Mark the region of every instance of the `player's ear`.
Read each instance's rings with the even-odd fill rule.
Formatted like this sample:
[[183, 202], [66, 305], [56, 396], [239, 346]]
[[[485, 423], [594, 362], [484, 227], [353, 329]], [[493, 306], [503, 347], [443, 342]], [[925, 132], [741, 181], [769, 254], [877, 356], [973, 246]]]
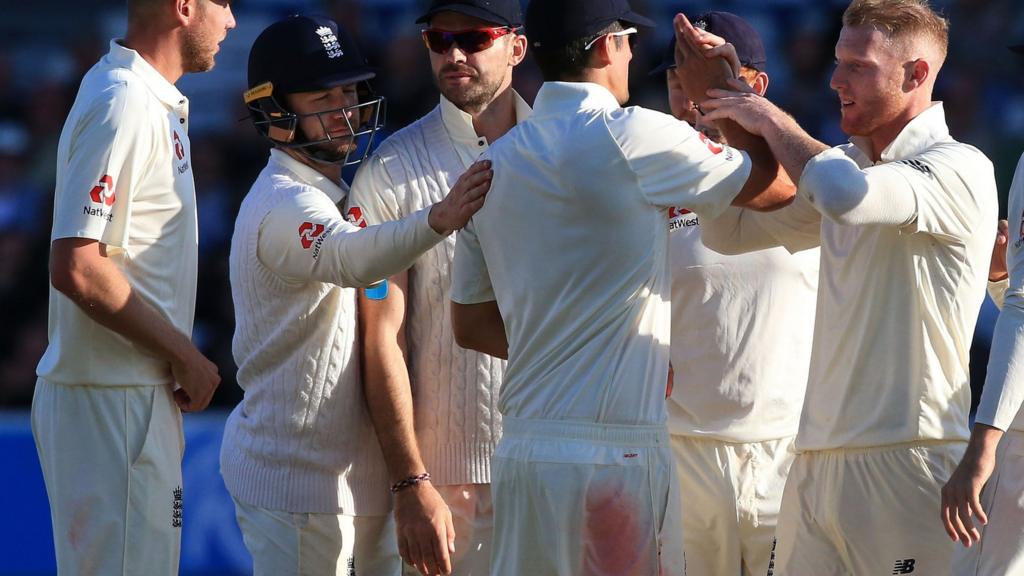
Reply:
[[511, 41], [512, 45], [510, 61], [510, 66], [515, 66], [522, 62], [526, 55], [528, 43], [527, 37], [521, 34], [513, 34]]
[[613, 53], [616, 48], [615, 38], [606, 34], [603, 38], [599, 38], [591, 47], [589, 51], [592, 53], [590, 62], [592, 68], [603, 68], [609, 65], [614, 61], [614, 57]]
[[764, 96], [767, 90], [769, 82], [769, 78], [767, 74], [763, 72], [758, 72], [751, 83], [751, 87], [755, 93], [761, 96]]
[[908, 92], [921, 86], [927, 81], [930, 76], [930, 65], [926, 59], [920, 58], [910, 62], [905, 65], [905, 75], [904, 90]]
[[187, 25], [189, 21], [195, 18], [198, 11], [198, 2], [202, 0], [173, 0], [174, 9], [174, 13], [177, 20], [181, 25]]

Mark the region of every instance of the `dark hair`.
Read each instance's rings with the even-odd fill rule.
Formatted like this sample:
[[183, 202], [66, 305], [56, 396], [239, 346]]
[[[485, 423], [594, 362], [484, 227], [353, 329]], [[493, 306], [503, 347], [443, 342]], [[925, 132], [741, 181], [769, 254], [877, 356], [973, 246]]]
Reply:
[[[533, 56], [541, 71], [544, 81], [556, 81], [577, 79], [581, 76], [589, 61], [591, 54], [584, 48], [588, 43], [603, 35], [624, 30], [620, 22], [616, 21], [597, 33], [571, 41], [566, 45], [549, 49], [539, 48], [533, 48]], [[616, 46], [621, 47], [624, 38], [615, 37]]]

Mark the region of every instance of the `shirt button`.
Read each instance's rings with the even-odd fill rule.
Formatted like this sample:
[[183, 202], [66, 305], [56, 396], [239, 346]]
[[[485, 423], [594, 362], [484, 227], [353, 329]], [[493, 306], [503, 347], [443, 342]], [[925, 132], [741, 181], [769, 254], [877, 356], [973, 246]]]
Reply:
[[185, 122], [184, 118], [180, 118], [179, 121], [180, 124], [184, 124]]
[[486, 143], [487, 142], [483, 139], [481, 139], [477, 141], [479, 146], [484, 146]]

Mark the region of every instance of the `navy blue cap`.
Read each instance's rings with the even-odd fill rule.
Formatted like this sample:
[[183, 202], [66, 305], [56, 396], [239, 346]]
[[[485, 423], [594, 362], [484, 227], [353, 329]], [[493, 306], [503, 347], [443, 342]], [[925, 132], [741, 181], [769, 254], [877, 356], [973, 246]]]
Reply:
[[248, 67], [248, 87], [252, 88], [268, 82], [272, 83], [274, 94], [312, 91], [367, 80], [375, 76], [375, 71], [368, 64], [352, 38], [332, 20], [323, 17], [291, 16], [268, 26], [255, 40], [249, 54]]
[[[693, 25], [725, 39], [735, 47], [741, 65], [763, 71], [767, 63], [766, 51], [760, 36], [754, 28], [744, 19], [733, 13], [718, 11], [713, 11], [705, 14], [693, 21]], [[651, 75], [658, 74], [675, 67], [674, 53], [675, 49], [675, 36], [674, 33], [664, 53], [661, 62], [650, 71]]]
[[628, 0], [532, 0], [527, 7], [526, 22], [526, 32], [532, 46], [542, 50], [563, 47], [577, 40], [590, 38], [618, 20], [628, 26], [643, 27], [651, 27], [655, 25], [653, 21], [633, 11]]
[[509, 27], [518, 27], [522, 25], [523, 21], [521, 8], [519, 0], [432, 0], [427, 12], [417, 19], [416, 23], [428, 23], [431, 18], [438, 13], [447, 11], [459, 13], [478, 18], [485, 21]]

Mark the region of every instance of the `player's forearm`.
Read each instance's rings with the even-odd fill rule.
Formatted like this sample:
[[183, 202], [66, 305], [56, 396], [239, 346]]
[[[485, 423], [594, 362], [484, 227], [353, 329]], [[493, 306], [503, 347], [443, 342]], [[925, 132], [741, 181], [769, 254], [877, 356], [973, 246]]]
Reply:
[[405, 323], [408, 274], [404, 272], [389, 278], [390, 289], [384, 299], [370, 299], [364, 294], [360, 295], [359, 305], [364, 397], [393, 483], [425, 471], [415, 434], [414, 407], [406, 358]]
[[751, 172], [740, 193], [732, 204], [760, 211], [776, 210], [789, 204], [795, 196], [796, 188], [781, 167], [767, 142], [762, 138], [749, 133], [732, 120], [720, 120], [718, 124], [730, 145], [745, 151], [751, 160]]
[[425, 252], [444, 239], [445, 235], [437, 234], [428, 223], [428, 210], [423, 210], [406, 218], [360, 229], [347, 228], [331, 238], [336, 248], [332, 253], [333, 258], [331, 264], [336, 276], [333, 282], [345, 286], [364, 287], [407, 269]]
[[365, 367], [363, 377], [364, 392], [368, 409], [392, 482], [400, 480], [426, 471], [419, 450], [414, 428], [413, 405], [409, 380], [403, 356], [397, 346], [384, 348], [367, 339], [364, 348], [364, 361]]
[[778, 109], [778, 114], [772, 115], [764, 136], [774, 156], [781, 165], [793, 182], [799, 182], [806, 164], [815, 156], [830, 147], [814, 139], [801, 128], [792, 117]]
[[53, 242], [51, 258], [51, 280], [55, 288], [70, 299], [94, 321], [171, 363], [184, 361], [192, 355], [198, 353], [188, 336], [177, 329], [151, 305], [140, 297], [117, 266], [99, 252], [99, 244], [67, 239]]
[[979, 459], [983, 457], [994, 457], [998, 444], [1004, 433], [1004, 431], [986, 424], [976, 422], [973, 427], [970, 439], [964, 457], [964, 461], [970, 458], [975, 459]]

